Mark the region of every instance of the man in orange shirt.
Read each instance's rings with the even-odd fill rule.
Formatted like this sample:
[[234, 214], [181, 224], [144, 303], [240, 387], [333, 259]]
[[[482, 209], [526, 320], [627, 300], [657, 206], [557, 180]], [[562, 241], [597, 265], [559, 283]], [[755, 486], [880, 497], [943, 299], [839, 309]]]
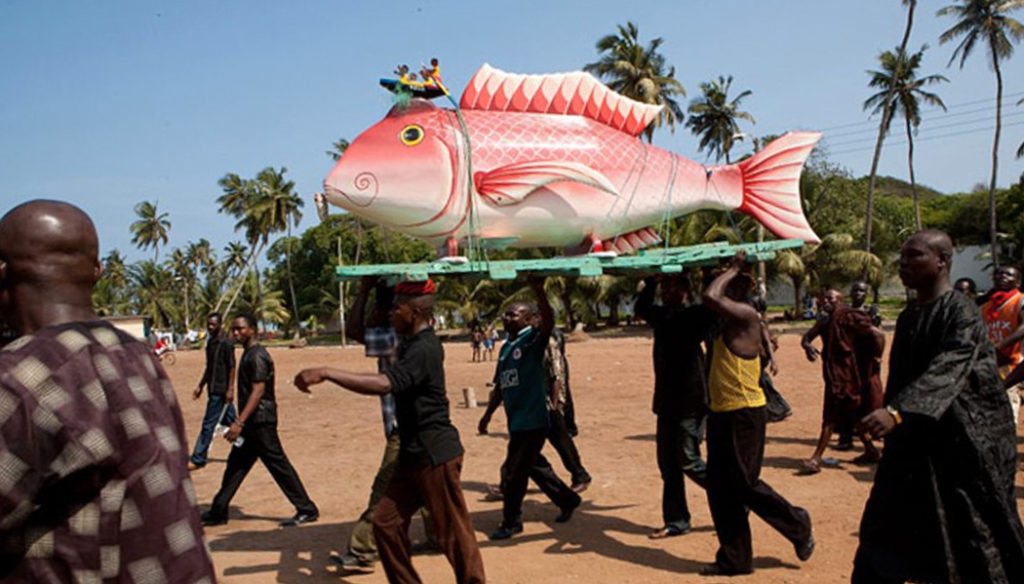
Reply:
[[[1021, 316], [1021, 308], [1024, 303], [1024, 293], [1020, 292], [1021, 277], [1019, 269], [1013, 266], [1002, 266], [993, 271], [993, 291], [988, 300], [980, 307], [990, 340], [995, 348], [1000, 375], [1005, 379], [1011, 370], [1021, 363], [1021, 340], [1024, 336], [1024, 320]], [[1014, 386], [1006, 390], [1014, 413], [1014, 423], [1019, 423], [1020, 396], [1018, 386]]]

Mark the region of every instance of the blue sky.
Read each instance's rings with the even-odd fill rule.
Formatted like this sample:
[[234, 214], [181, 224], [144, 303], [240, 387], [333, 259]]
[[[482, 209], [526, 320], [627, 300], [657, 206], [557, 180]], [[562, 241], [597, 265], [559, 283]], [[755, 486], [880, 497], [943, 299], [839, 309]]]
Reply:
[[[0, 213], [23, 200], [40, 197], [69, 200], [83, 207], [98, 223], [103, 254], [116, 247], [133, 259], [148, 257], [130, 244], [133, 205], [143, 200], [157, 201], [172, 221], [171, 248], [205, 236], [218, 248], [237, 237], [231, 219], [217, 213], [218, 179], [229, 171], [250, 177], [267, 165], [285, 166], [307, 203], [301, 230], [317, 219], [310, 200], [333, 163], [323, 152], [339, 137], [353, 138], [384, 116], [392, 98], [376, 84], [400, 62], [417, 66], [437, 55], [445, 82], [458, 93], [482, 62], [512, 72], [539, 73], [575, 70], [598, 57], [593, 43], [628, 19], [638, 23], [642, 40], [663, 36], [662, 50], [691, 98], [698, 94], [700, 82], [731, 73], [734, 88], [754, 91], [743, 105], [758, 121], [746, 130], [756, 136], [798, 129], [824, 130], [832, 159], [861, 176], [869, 171], [874, 132], [860, 105], [869, 94], [865, 70], [875, 68], [877, 54], [898, 44], [906, 18], [900, 1], [781, 0], [526, 2], [391, 1], [197, 2], [0, 0]], [[988, 181], [995, 80], [980, 49], [963, 69], [946, 67], [954, 46], [938, 44], [938, 35], [952, 23], [933, 14], [947, 2], [921, 1], [910, 47], [929, 44], [922, 72], [944, 74], [951, 82], [937, 87], [950, 112], [926, 111], [915, 154], [918, 181], [946, 192], [965, 191]], [[1003, 68], [1006, 94], [999, 185], [1015, 182], [1024, 168], [1012, 155], [1024, 137], [1024, 106], [1014, 105], [1024, 94], [1024, 48], [1020, 47]], [[684, 127], [655, 137], [658, 145], [702, 162], [695, 139]], [[884, 151], [880, 172], [905, 178], [906, 152], [898, 133]]]

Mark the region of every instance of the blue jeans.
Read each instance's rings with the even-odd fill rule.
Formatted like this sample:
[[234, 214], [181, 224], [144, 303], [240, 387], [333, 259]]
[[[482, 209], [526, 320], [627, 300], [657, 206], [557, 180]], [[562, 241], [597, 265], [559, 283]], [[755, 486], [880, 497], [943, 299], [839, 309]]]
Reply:
[[[202, 422], [200, 433], [189, 461], [198, 466], [206, 465], [208, 451], [212, 440], [214, 427], [222, 420], [217, 419], [225, 405], [224, 394], [208, 394], [208, 402]], [[234, 404], [229, 404], [223, 418], [225, 425], [233, 423], [236, 419]]]

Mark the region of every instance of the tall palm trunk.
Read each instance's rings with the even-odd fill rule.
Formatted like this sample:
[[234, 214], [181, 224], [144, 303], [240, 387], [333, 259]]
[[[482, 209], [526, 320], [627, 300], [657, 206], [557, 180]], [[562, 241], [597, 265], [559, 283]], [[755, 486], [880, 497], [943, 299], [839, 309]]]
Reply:
[[301, 328], [299, 324], [299, 317], [297, 299], [295, 292], [293, 280], [293, 274], [291, 264], [291, 224], [289, 221], [288, 226], [286, 244], [286, 261], [288, 274], [289, 288], [292, 300], [293, 316], [293, 322], [295, 326], [294, 338], [300, 338]]
[[998, 163], [998, 151], [1001, 129], [1001, 103], [1003, 88], [1001, 73], [995, 45], [990, 36], [990, 47], [993, 57], [993, 66], [997, 82], [996, 119], [992, 153], [992, 165], [989, 192], [990, 229], [991, 249], [993, 269], [999, 269], [999, 262], [997, 234], [996, 187]]
[[865, 250], [870, 252], [872, 243], [872, 230], [874, 207], [874, 193], [877, 169], [880, 158], [883, 141], [893, 113], [892, 100], [895, 91], [896, 81], [900, 78], [902, 64], [913, 23], [913, 16], [916, 5], [916, 0], [910, 0], [908, 11], [907, 22], [899, 50], [897, 64], [892, 76], [886, 98], [875, 146], [869, 178], [866, 222], [865, 227]]
[[914, 146], [912, 128], [910, 118], [906, 117], [905, 122], [908, 144], [908, 160], [909, 174], [914, 210], [916, 230], [920, 231], [922, 228], [921, 216], [920, 212], [918, 194], [916, 190], [916, 185], [913, 160]]
[[801, 320], [802, 310], [802, 283], [803, 277], [798, 278], [796, 277], [791, 277], [793, 287], [795, 296], [794, 299], [794, 320]]
[[[255, 268], [257, 257], [262, 251], [265, 244], [253, 248], [253, 252], [243, 269], [239, 271], [237, 284], [229, 302], [227, 306], [224, 310], [224, 314], [230, 315], [234, 304], [244, 284], [245, 279], [248, 275], [248, 269], [251, 263]], [[220, 307], [221, 302], [219, 300], [214, 312]], [[257, 289], [258, 287], [258, 270], [257, 272]], [[257, 301], [259, 295], [257, 291]]]

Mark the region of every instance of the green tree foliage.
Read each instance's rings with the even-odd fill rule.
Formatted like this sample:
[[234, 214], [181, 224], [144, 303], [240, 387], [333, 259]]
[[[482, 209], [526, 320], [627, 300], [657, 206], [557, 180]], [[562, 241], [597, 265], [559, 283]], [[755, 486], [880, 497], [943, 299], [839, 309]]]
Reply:
[[686, 122], [686, 126], [691, 129], [692, 133], [700, 138], [699, 148], [702, 152], [706, 150], [719, 162], [724, 157], [727, 164], [731, 162], [729, 154], [736, 140], [741, 139], [739, 120], [756, 123], [752, 115], [739, 109], [742, 100], [753, 93], [749, 90], [744, 90], [730, 100], [729, 93], [733, 79], [731, 75], [727, 77], [720, 76], [715, 80], [701, 83], [701, 96], [691, 101], [688, 110], [690, 116]]
[[940, 43], [945, 43], [960, 39], [950, 59], [949, 65], [958, 60], [961, 70], [968, 57], [979, 43], [985, 45], [996, 80], [996, 120], [993, 140], [991, 174], [989, 186], [989, 236], [993, 260], [998, 267], [998, 237], [996, 193], [998, 170], [998, 149], [1000, 140], [1003, 86], [1000, 63], [1012, 57], [1014, 43], [1024, 39], [1024, 25], [1010, 16], [1010, 13], [1024, 6], [1024, 0], [961, 0], [938, 11], [938, 16], [952, 16], [957, 22], [940, 36]]
[[[873, 114], [883, 114], [884, 132], [888, 132], [893, 112], [898, 113], [904, 118], [908, 147], [908, 166], [917, 230], [922, 227], [913, 161], [914, 144], [913, 139], [921, 122], [920, 109], [921, 102], [947, 109], [938, 95], [925, 91], [923, 87], [949, 81], [943, 75], [931, 75], [918, 77], [918, 72], [927, 44], [919, 51], [909, 56], [899, 50], [883, 52], [878, 58], [883, 69], [868, 72], [871, 77], [869, 86], [880, 90], [864, 102], [864, 109], [872, 109]], [[886, 120], [886, 110], [890, 114]], [[887, 104], [886, 99], [892, 99]]]
[[666, 124], [672, 133], [676, 124], [683, 121], [684, 113], [676, 98], [685, 96], [685, 88], [675, 77], [675, 67], [667, 65], [665, 58], [659, 51], [664, 39], [656, 37], [645, 46], [640, 43], [637, 24], [628, 21], [625, 26], [617, 25], [617, 33], [604, 36], [595, 45], [601, 57], [596, 61], [585, 65], [583, 69], [603, 80], [612, 89], [622, 95], [643, 103], [665, 106], [655, 123], [643, 132], [650, 142], [655, 128]]
[[144, 201], [135, 206], [134, 211], [139, 219], [131, 224], [130, 228], [133, 235], [132, 241], [139, 249], [146, 250], [154, 247], [154, 262], [158, 262], [160, 245], [166, 245], [169, 239], [168, 232], [171, 226], [167, 213], [159, 213], [156, 203], [152, 203], [148, 201]]

